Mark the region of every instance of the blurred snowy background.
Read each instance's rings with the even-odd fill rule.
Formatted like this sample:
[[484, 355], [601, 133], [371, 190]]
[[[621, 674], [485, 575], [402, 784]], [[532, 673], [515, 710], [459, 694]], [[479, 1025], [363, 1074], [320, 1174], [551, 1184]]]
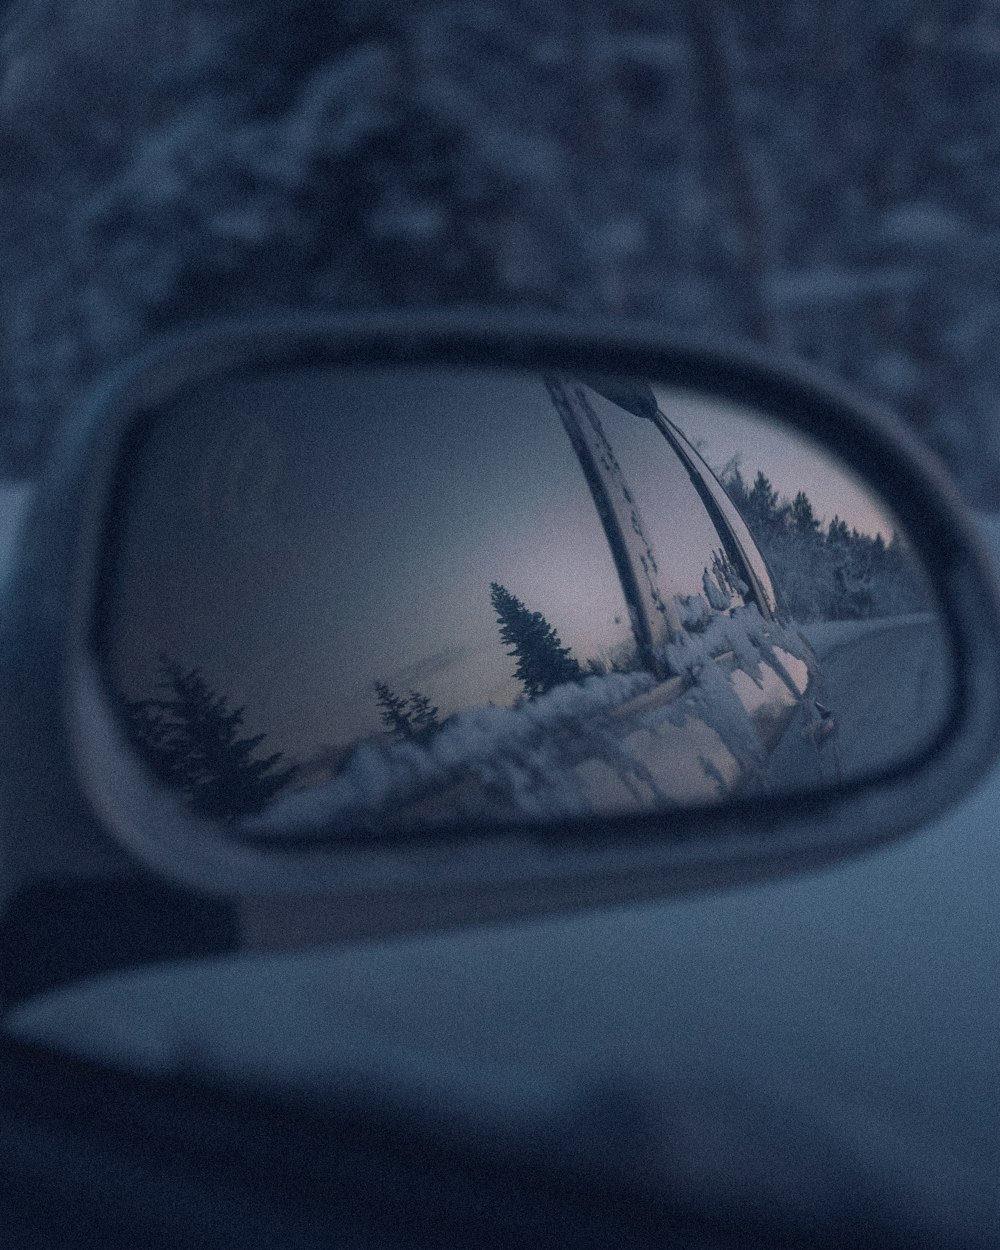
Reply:
[[17, 476], [33, 471], [55, 419], [97, 375], [159, 330], [225, 312], [304, 304], [348, 309], [429, 304], [532, 307], [653, 317], [684, 332], [736, 335], [821, 364], [898, 410], [956, 470], [972, 503], [1000, 507], [1000, 50], [999, 0], [838, 0], [831, 4], [564, 0], [542, 6], [523, 0], [409, 0], [405, 3], [240, 0], [6, 0], [0, 18], [0, 471]]

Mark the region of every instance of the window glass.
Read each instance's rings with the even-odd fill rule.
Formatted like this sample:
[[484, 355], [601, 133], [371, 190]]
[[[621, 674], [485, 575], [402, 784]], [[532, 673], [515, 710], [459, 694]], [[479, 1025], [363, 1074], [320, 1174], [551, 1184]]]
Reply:
[[[256, 754], [279, 751], [301, 766], [296, 783], [334, 772], [357, 745], [437, 724], [470, 705], [509, 707], [553, 681], [561, 648], [565, 674], [612, 669], [634, 653], [628, 610], [600, 521], [579, 463], [541, 378], [511, 372], [407, 369], [298, 370], [213, 387], [157, 416], [137, 450], [124, 503], [125, 521], [115, 557], [104, 646], [116, 687], [132, 703], [177, 693], [177, 678], [198, 668], [205, 696], [223, 696], [228, 709], [245, 708], [240, 735], [267, 735]], [[544, 672], [518, 672], [526, 653], [548, 656]], [[545, 637], [517, 640], [532, 628]]]
[[588, 387], [587, 400], [613, 451], [621, 476], [633, 498], [638, 517], [637, 525], [652, 551], [655, 562], [654, 575], [662, 601], [675, 606], [682, 624], [703, 621], [705, 614], [744, 605], [747, 586], [727, 556], [723, 542], [683, 462], [654, 422], [625, 411]]

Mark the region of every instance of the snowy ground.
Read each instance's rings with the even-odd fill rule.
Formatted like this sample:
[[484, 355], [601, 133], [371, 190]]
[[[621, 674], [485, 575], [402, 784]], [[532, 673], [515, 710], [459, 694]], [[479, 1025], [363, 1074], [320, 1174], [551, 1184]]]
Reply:
[[950, 690], [949, 667], [944, 642], [932, 615], [926, 615], [860, 622], [832, 622], [807, 626], [804, 631], [820, 657], [826, 691], [826, 702], [835, 714], [837, 725], [836, 741], [828, 753], [836, 752], [844, 779], [875, 771], [913, 755], [931, 739], [947, 715]]
[[821, 660], [843, 646], [888, 631], [894, 631], [909, 626], [918, 625], [931, 626], [935, 616], [931, 613], [915, 613], [909, 615], [890, 617], [877, 617], [866, 620], [843, 620], [813, 622], [800, 627], [818, 656]]

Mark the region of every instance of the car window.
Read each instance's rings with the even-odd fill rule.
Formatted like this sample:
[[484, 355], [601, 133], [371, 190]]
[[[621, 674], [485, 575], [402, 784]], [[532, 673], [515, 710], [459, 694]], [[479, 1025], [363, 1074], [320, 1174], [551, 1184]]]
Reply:
[[720, 529], [735, 565], [748, 575], [748, 596], [766, 616], [773, 615], [777, 607], [777, 598], [771, 573], [756, 542], [739, 510], [734, 504], [718, 476], [675, 423], [665, 416], [661, 407], [655, 422], [686, 463], [695, 486]]
[[604, 464], [609, 491], [629, 492], [629, 523], [627, 536], [644, 568], [660, 610], [660, 636], [652, 638], [654, 643], [667, 642], [670, 623], [686, 626], [703, 621], [707, 614], [746, 605], [749, 589], [727, 551], [725, 542], [694, 485], [689, 470], [654, 422], [634, 415], [590, 388], [585, 388], [587, 416], [604, 438], [614, 462]]
[[109, 595], [119, 607], [106, 618], [103, 646], [115, 685], [129, 702], [149, 699], [166, 673], [198, 670], [209, 688], [245, 710], [244, 732], [267, 734], [266, 747], [301, 762], [300, 779], [330, 771], [360, 743], [409, 726], [417, 735], [465, 707], [512, 704], [529, 692], [502, 631], [540, 614], [574, 671], [610, 667], [633, 647], [629, 614], [609, 547], [578, 459], [540, 378], [509, 373], [357, 370], [252, 384], [253, 421], [245, 420], [249, 395], [236, 383], [158, 420], [137, 452]]

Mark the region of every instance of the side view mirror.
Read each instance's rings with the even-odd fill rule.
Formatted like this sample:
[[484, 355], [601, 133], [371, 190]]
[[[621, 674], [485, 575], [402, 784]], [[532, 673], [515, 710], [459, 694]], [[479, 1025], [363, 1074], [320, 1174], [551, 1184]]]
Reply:
[[585, 331], [560, 321], [411, 315], [368, 320], [313, 315], [217, 326], [161, 346], [119, 372], [60, 432], [27, 529], [0, 648], [8, 767], [1, 776], [10, 895], [58, 877], [149, 880], [232, 908], [241, 944], [263, 946], [498, 916], [741, 882], [862, 851], [919, 825], [969, 789], [993, 760], [1000, 734], [998, 598], [990, 570], [949, 483], [898, 423], [809, 372], [722, 348], [667, 342], [652, 328]]

